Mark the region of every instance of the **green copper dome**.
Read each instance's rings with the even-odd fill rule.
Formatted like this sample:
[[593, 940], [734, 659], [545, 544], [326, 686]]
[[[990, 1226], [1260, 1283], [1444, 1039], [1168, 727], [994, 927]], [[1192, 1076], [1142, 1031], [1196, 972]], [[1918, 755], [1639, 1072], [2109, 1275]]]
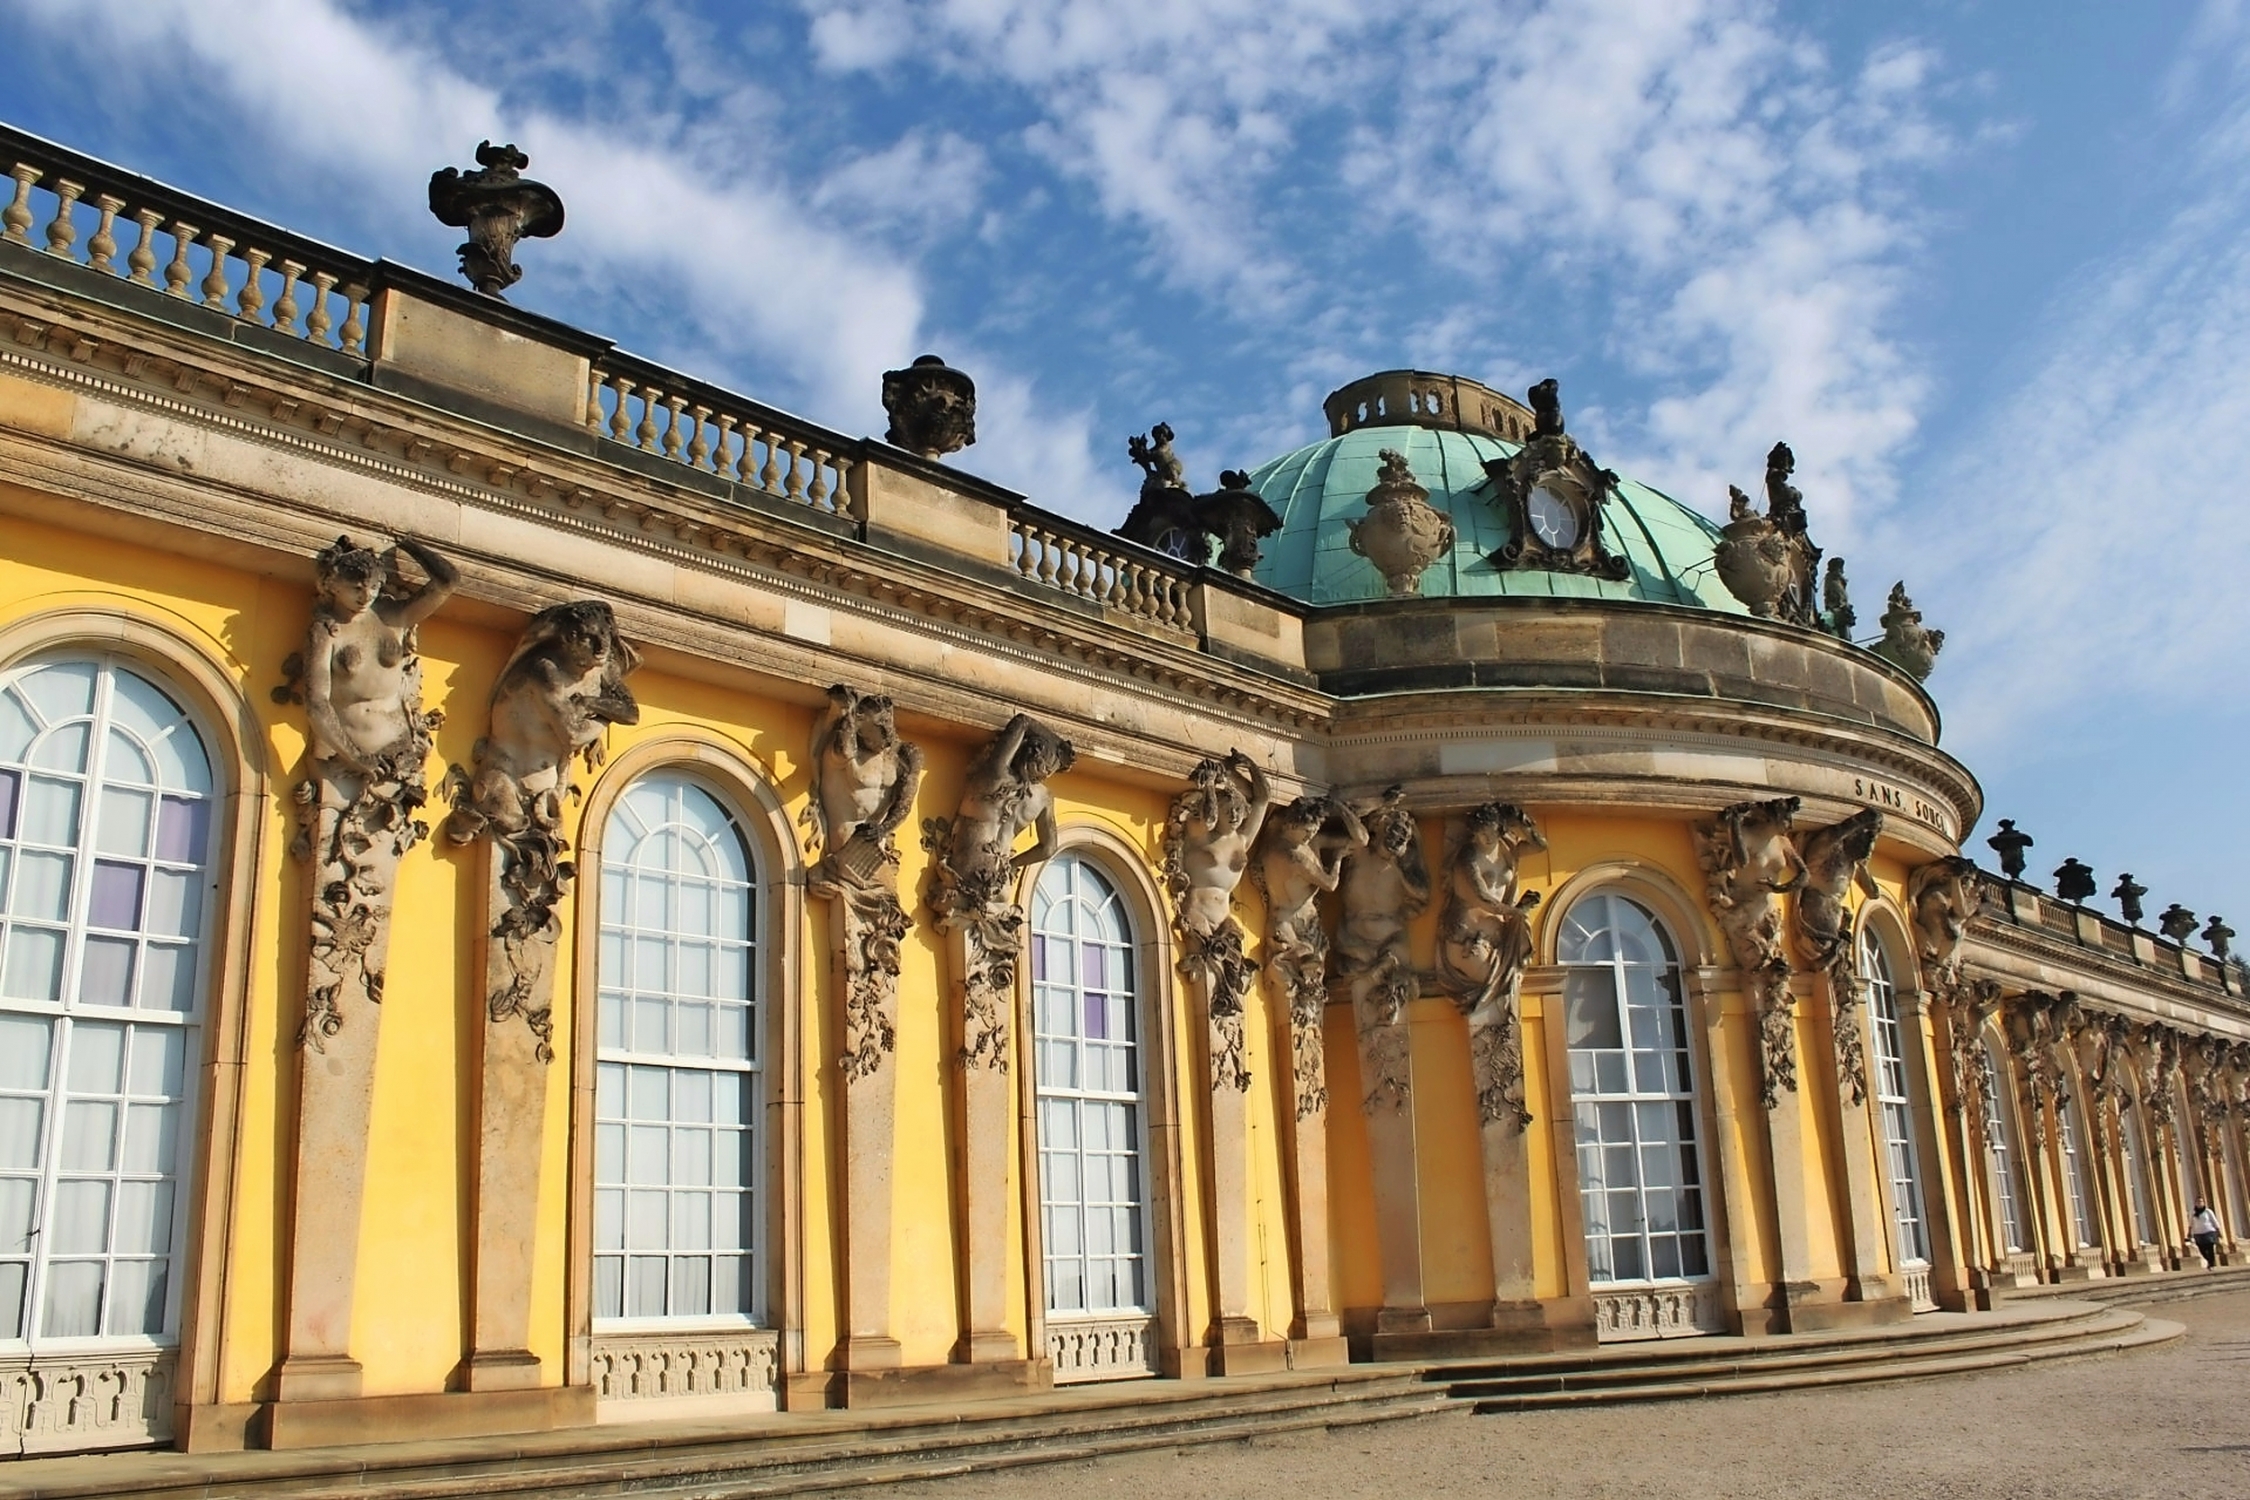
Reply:
[[[1486, 461], [1512, 456], [1521, 444], [1493, 434], [1493, 428], [1527, 436], [1529, 414], [1510, 400], [1492, 397], [1509, 407], [1455, 420], [1446, 406], [1393, 416], [1368, 410], [1361, 424], [1276, 459], [1253, 471], [1249, 485], [1283, 518], [1282, 530], [1264, 539], [1254, 578], [1279, 592], [1319, 606], [1388, 598], [1384, 580], [1374, 563], [1352, 550], [1349, 523], [1367, 516], [1366, 495], [1377, 482], [1381, 450], [1403, 452], [1416, 481], [1428, 489], [1428, 504], [1451, 516], [1455, 544], [1420, 576], [1422, 597], [1572, 597], [1646, 601], [1748, 614], [1717, 577], [1711, 562], [1720, 527], [1662, 493], [1629, 480], [1619, 481], [1604, 502], [1603, 541], [1629, 564], [1626, 577], [1615, 581], [1572, 573], [1500, 568], [1490, 557], [1511, 540], [1508, 518], [1483, 467]], [[1379, 383], [1397, 384], [1397, 372], [1347, 386], [1329, 400], [1331, 424], [1340, 428], [1353, 419], [1340, 413], [1338, 399]], [[1468, 393], [1490, 396], [1474, 383], [1445, 377]]]

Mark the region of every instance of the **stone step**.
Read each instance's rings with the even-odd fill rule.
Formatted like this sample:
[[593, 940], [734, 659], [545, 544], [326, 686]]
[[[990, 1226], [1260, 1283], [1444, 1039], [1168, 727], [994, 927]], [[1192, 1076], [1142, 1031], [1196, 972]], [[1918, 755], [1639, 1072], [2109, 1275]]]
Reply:
[[1995, 1290], [1995, 1300], [1998, 1305], [2019, 1306], [2057, 1299], [2128, 1305], [2149, 1305], [2227, 1291], [2250, 1290], [2250, 1264], [2096, 1279]]
[[2138, 1315], [2091, 1307], [2084, 1314], [2007, 1327], [1963, 1330], [1937, 1336], [1805, 1346], [1749, 1346], [1705, 1359], [1655, 1358], [1568, 1370], [1547, 1369], [1448, 1381], [1449, 1390], [1458, 1398], [1472, 1399], [1522, 1392], [1619, 1387], [1656, 1383], [1747, 1377], [1763, 1372], [1810, 1372], [1833, 1367], [1969, 1355], [1992, 1349], [2015, 1350], [2119, 1332], [2139, 1323]]
[[1471, 1401], [1475, 1411], [1485, 1414], [1778, 1392], [1941, 1377], [2026, 1366], [2057, 1360], [2110, 1355], [2169, 1342], [2185, 1334], [2184, 1324], [2135, 1316], [2121, 1327], [2065, 1339], [2053, 1339], [1933, 1357], [1883, 1360], [1867, 1359], [1817, 1370], [1748, 1370], [1727, 1378], [1695, 1380], [1657, 1379], [1641, 1384], [1531, 1392]]

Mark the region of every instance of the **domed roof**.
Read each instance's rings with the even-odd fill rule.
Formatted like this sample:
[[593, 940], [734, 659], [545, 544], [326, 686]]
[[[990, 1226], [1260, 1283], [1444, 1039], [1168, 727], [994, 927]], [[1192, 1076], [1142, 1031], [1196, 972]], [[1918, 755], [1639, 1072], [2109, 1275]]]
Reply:
[[[1455, 544], [1420, 576], [1423, 597], [1572, 597], [1649, 601], [1744, 615], [1749, 612], [1716, 577], [1711, 558], [1721, 535], [1719, 526], [1661, 492], [1629, 480], [1619, 480], [1604, 502], [1603, 541], [1629, 565], [1620, 580], [1531, 568], [1502, 569], [1490, 557], [1511, 540], [1509, 521], [1483, 465], [1515, 454], [1529, 431], [1529, 413], [1514, 402], [1459, 378], [1390, 371], [1338, 390], [1327, 402], [1334, 435], [1266, 463], [1251, 474], [1250, 485], [1283, 519], [1282, 529], [1264, 540], [1255, 580], [1309, 604], [1329, 605], [1387, 598], [1385, 580], [1372, 561], [1353, 552], [1348, 522], [1367, 517], [1366, 495], [1377, 482], [1382, 449], [1399, 450], [1428, 496], [1428, 503], [1452, 517]], [[1405, 376], [1463, 391], [1459, 402], [1444, 402], [1418, 390], [1416, 400], [1383, 402], [1351, 400], [1361, 389], [1400, 383]]]

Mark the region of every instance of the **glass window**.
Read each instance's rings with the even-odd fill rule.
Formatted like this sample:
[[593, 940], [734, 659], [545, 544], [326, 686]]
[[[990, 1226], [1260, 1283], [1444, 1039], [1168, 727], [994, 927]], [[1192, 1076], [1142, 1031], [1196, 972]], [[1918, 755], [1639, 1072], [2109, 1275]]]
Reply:
[[594, 1317], [602, 1321], [754, 1322], [762, 1315], [762, 1248], [759, 1242], [760, 997], [756, 950], [757, 894], [747, 841], [733, 816], [710, 791], [681, 774], [660, 771], [637, 780], [618, 801], [606, 828], [601, 871], [595, 1127]]
[[2135, 1221], [2135, 1232], [2141, 1244], [2155, 1244], [2158, 1231], [2151, 1205], [2147, 1172], [2147, 1156], [2139, 1122], [2137, 1101], [2126, 1099], [2120, 1107], [2124, 1163]]
[[2090, 1157], [2082, 1148], [2083, 1117], [2077, 1108], [2067, 1106], [2061, 1110], [2060, 1128], [2061, 1146], [2065, 1159], [2065, 1176], [2070, 1197], [2075, 1244], [2079, 1249], [2094, 1245], [2097, 1240], [2093, 1218], [2093, 1206], [2097, 1197], [2089, 1172]]
[[1927, 1263], [1929, 1253], [1924, 1203], [1901, 1019], [1893, 973], [1882, 944], [1871, 932], [1861, 939], [1861, 974], [1867, 985], [1876, 1057], [1874, 1092], [1883, 1127], [1897, 1239], [1898, 1262], [1902, 1266]]
[[1057, 1317], [1155, 1310], [1147, 1266], [1148, 1200], [1145, 1166], [1145, 1098], [1136, 959], [1129, 920], [1115, 887], [1085, 858], [1066, 853], [1047, 863], [1033, 892], [1031, 973], [1034, 1016], [1034, 1074], [1047, 1309]]
[[170, 1340], [176, 1336], [185, 1217], [185, 1155], [201, 1020], [201, 980], [212, 879], [213, 776], [206, 746], [177, 701], [120, 659], [93, 658], [35, 663], [0, 679], [0, 1347], [86, 1339]]
[[2028, 1249], [2017, 1162], [2020, 1158], [2013, 1115], [2013, 1086], [2009, 1069], [1988, 1038], [1984, 1044], [1986, 1060], [1996, 1082], [1993, 1129], [1987, 1131], [1992, 1171], [2000, 1203], [2001, 1248], [2008, 1253], [2019, 1253]]
[[1668, 937], [1645, 909], [1620, 895], [1596, 894], [1577, 902], [1565, 920], [1559, 951], [1565, 968], [1563, 1001], [1590, 1278], [1597, 1283], [1708, 1277], [1711, 1273], [1704, 1218], [1703, 1177], [1696, 1136], [1693, 1072], [1680, 969]]

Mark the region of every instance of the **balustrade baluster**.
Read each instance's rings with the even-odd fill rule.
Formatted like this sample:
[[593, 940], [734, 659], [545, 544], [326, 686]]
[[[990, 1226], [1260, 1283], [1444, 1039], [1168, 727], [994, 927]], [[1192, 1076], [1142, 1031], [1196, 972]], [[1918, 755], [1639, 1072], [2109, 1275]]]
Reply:
[[632, 429], [629, 413], [629, 398], [636, 387], [634, 382], [620, 375], [611, 378], [611, 388], [617, 395], [609, 429], [612, 439], [621, 443], [629, 441]]
[[760, 487], [769, 494], [780, 494], [781, 472], [779, 461], [780, 445], [775, 434], [768, 430], [763, 435], [766, 451], [766, 458], [760, 474]]
[[1075, 596], [1078, 592], [1080, 554], [1081, 550], [1077, 544], [1068, 537], [1061, 537], [1060, 554], [1055, 585], [1060, 592]]
[[686, 398], [675, 394], [666, 396], [663, 404], [667, 415], [662, 441], [662, 450], [665, 456], [676, 461], [680, 458], [683, 447], [683, 437], [681, 431], [681, 415]]
[[193, 274], [188, 255], [189, 248], [201, 231], [195, 226], [174, 220], [169, 229], [174, 239], [174, 253], [165, 270], [166, 290], [169, 295], [184, 298], [190, 297], [189, 287]]
[[271, 258], [271, 253], [248, 247], [243, 252], [247, 273], [237, 298], [237, 317], [242, 321], [255, 322], [265, 300], [261, 283], [263, 268]]
[[601, 396], [607, 382], [607, 376], [596, 367], [590, 369], [586, 402], [583, 414], [583, 424], [599, 434], [604, 427], [606, 419], [601, 406]]
[[763, 435], [763, 431], [753, 423], [746, 421], [741, 426], [742, 444], [735, 475], [737, 481], [754, 489], [764, 489], [755, 453], [755, 446]]
[[827, 513], [833, 510], [829, 503], [831, 493], [825, 475], [825, 466], [829, 460], [829, 454], [815, 447], [811, 456], [811, 482], [807, 498], [810, 505], [815, 509]]
[[97, 196], [95, 201], [100, 213], [99, 221], [95, 233], [88, 242], [89, 264], [94, 269], [117, 274], [114, 258], [116, 249], [114, 225], [117, 214], [126, 206], [125, 200], [109, 194]]
[[54, 186], [58, 201], [55, 215], [45, 229], [47, 253], [75, 260], [72, 252], [77, 232], [72, 220], [72, 212], [84, 189], [82, 185], [59, 178]]
[[201, 284], [202, 305], [224, 311], [228, 289], [226, 256], [236, 242], [232, 238], [212, 234], [203, 241], [211, 256], [210, 271]]
[[790, 500], [802, 502], [805, 496], [805, 480], [801, 469], [804, 461], [805, 445], [802, 441], [791, 439], [786, 444], [789, 455], [789, 466], [785, 481], [785, 495]]
[[641, 395], [642, 407], [641, 421], [633, 431], [637, 445], [642, 451], [657, 451], [658, 427], [655, 414], [661, 409], [663, 394], [656, 386], [643, 387]]
[[709, 425], [712, 414], [711, 407], [698, 405], [689, 409], [694, 426], [693, 437], [687, 449], [687, 460], [691, 467], [704, 469], [711, 454], [708, 436]]
[[1043, 584], [1051, 586], [1055, 584], [1060, 568], [1060, 555], [1059, 540], [1051, 533], [1041, 528], [1038, 534], [1041, 542], [1042, 556], [1038, 580]]
[[1103, 596], [1103, 602], [1114, 607], [1122, 606], [1126, 595], [1126, 574], [1124, 557], [1113, 554], [1105, 554], [1105, 560], [1110, 568], [1109, 584]]
[[835, 477], [832, 503], [836, 513], [856, 520], [862, 518], [862, 508], [859, 504], [851, 483], [854, 466], [850, 459], [839, 457], [831, 460]]
[[282, 282], [280, 294], [272, 308], [273, 327], [303, 337], [297, 326], [299, 306], [296, 296], [297, 281], [305, 274], [305, 266], [298, 262], [284, 259], [279, 266]]
[[327, 347], [333, 321], [328, 302], [338, 278], [333, 273], [315, 271], [311, 276], [314, 292], [305, 322], [305, 337], [323, 347]]
[[723, 477], [731, 477], [734, 461], [732, 457], [731, 448], [736, 418], [722, 412], [717, 416], [718, 438], [711, 456], [711, 470]]
[[365, 334], [364, 311], [368, 292], [365, 287], [350, 283], [344, 289], [347, 305], [347, 319], [341, 331], [341, 348], [348, 353], [362, 353]]
[[28, 232], [33, 222], [33, 215], [30, 206], [30, 193], [42, 175], [39, 168], [26, 164], [19, 163], [10, 168], [10, 175], [15, 183], [13, 198], [5, 210], [0, 210], [0, 239], [27, 245], [31, 243]]
[[147, 286], [154, 286], [153, 272], [156, 264], [154, 240], [162, 216], [157, 210], [144, 208], [134, 212], [133, 217], [139, 229], [139, 239], [128, 256], [127, 263], [130, 281]]
[[1035, 551], [1030, 535], [1021, 522], [1011, 524], [1011, 534], [1015, 544], [1015, 552], [1012, 561], [1020, 577], [1032, 578], [1035, 565]]

